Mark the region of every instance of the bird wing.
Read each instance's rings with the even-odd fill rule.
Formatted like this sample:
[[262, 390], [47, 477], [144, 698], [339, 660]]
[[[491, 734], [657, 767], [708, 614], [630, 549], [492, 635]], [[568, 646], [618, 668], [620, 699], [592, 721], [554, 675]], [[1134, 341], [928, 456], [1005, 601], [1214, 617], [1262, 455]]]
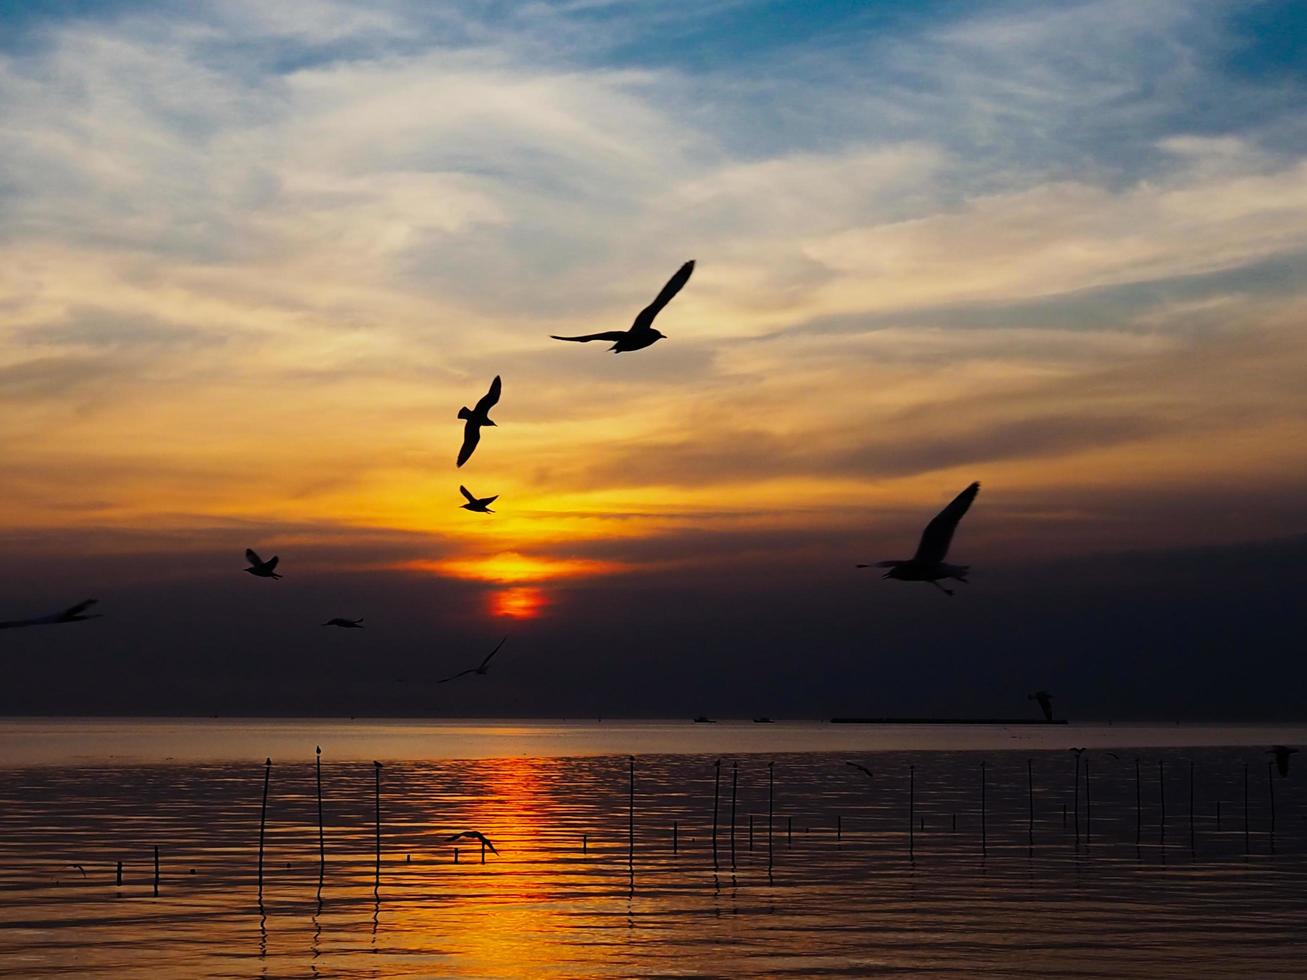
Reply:
[[504, 637], [499, 643], [483, 660], [480, 665], [480, 668], [484, 669], [490, 662], [492, 658], [496, 655], [506, 642], [507, 637]]
[[688, 281], [694, 269], [695, 264], [692, 260], [683, 264], [664, 286], [660, 292], [651, 303], [638, 314], [632, 326], [632, 330], [641, 332], [651, 329], [653, 321], [658, 314], [685, 285]]
[[480, 425], [469, 419], [465, 424], [464, 439], [457, 460], [457, 466], [461, 467], [469, 459], [479, 442], [480, 436]]
[[262, 565], [263, 563], [260, 557], [253, 549], [247, 548], [245, 551], [245, 557], [250, 564], [255, 566]]
[[865, 773], [870, 778], [875, 778], [871, 770], [864, 766], [855, 762], [847, 761], [846, 764]]
[[599, 340], [611, 342], [615, 343], [627, 337], [627, 331], [608, 331], [593, 334], [576, 336], [568, 336], [550, 335], [552, 339], [576, 342], [587, 342]]
[[274, 555], [265, 564], [266, 569], [270, 572], [275, 569], [279, 561], [279, 556]]
[[489, 411], [499, 401], [502, 387], [500, 376], [497, 375], [493, 380], [486, 395], [481, 398], [477, 403], [474, 410], [479, 415], [483, 415]]
[[469, 492], [465, 486], [460, 485], [459, 490], [468, 502], [473, 504], [477, 503], [477, 499], [473, 494]]
[[973, 482], [953, 499], [925, 528], [914, 559], [919, 562], [936, 563], [943, 561], [946, 555], [954, 533], [958, 524], [971, 505], [979, 491], [980, 486], [979, 482]]
[[96, 599], [88, 599], [65, 610], [62, 614], [63, 617], [68, 618], [76, 617], [99, 601]]
[[498, 499], [500, 495], [494, 495], [483, 500], [482, 503], [487, 506], [492, 503]]

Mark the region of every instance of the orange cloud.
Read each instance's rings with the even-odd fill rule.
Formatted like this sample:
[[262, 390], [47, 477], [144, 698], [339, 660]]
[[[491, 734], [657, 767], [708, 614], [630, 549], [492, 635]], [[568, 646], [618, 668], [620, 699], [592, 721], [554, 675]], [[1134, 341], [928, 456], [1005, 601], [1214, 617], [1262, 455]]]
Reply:
[[415, 560], [401, 563], [400, 568], [433, 573], [447, 577], [504, 584], [541, 581], [592, 576], [628, 570], [628, 566], [618, 562], [577, 559], [558, 559], [541, 556], [527, 556], [514, 552], [504, 552], [492, 556], [435, 560]]

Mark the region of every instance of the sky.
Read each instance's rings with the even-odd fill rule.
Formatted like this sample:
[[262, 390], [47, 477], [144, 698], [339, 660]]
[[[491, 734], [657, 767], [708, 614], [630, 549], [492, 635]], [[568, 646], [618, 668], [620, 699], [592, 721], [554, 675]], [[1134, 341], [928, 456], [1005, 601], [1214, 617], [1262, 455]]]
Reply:
[[[784, 2], [264, 3], [0, 2], [0, 620], [42, 614], [94, 595], [105, 617], [86, 624], [0, 632], [0, 713], [774, 716], [1028, 714], [1026, 692], [1045, 687], [1071, 718], [1305, 719], [1297, 575], [1307, 554], [1307, 286], [1307, 9], [1295, 2]], [[852, 566], [911, 554], [925, 521], [973, 479], [983, 484], [950, 557], [974, 570], [955, 598]], [[696, 259], [694, 278], [657, 320], [668, 339], [633, 354], [548, 337], [624, 328], [683, 261]], [[459, 406], [473, 404], [497, 374], [505, 392], [474, 458], [458, 470]], [[445, 686], [433, 681], [476, 661], [507, 634], [492, 674]], [[245, 547], [280, 556], [281, 582], [243, 575]], [[461, 511], [458, 484], [499, 499], [493, 517]], [[365, 631], [322, 629], [330, 616], [365, 617]]]

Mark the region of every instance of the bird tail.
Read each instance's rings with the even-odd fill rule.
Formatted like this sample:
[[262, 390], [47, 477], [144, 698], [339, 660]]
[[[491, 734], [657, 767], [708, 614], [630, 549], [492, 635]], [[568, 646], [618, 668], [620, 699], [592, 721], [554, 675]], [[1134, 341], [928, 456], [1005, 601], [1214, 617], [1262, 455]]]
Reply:
[[460, 408], [457, 414], [457, 418], [465, 420], [471, 418], [471, 411], [465, 406]]

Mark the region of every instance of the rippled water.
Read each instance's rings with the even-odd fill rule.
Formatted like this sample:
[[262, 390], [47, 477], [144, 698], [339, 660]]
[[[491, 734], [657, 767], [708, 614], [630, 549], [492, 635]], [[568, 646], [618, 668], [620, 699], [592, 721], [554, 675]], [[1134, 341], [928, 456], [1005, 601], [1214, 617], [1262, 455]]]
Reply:
[[[1268, 776], [1266, 743], [1303, 740], [1303, 731], [1140, 729], [1137, 752], [1120, 729], [893, 731], [816, 726], [607, 726], [575, 750], [582, 726], [518, 725], [341, 726], [350, 737], [329, 738], [331, 723], [259, 723], [230, 735], [242, 753], [262, 731], [277, 750], [269, 776], [262, 903], [257, 880], [263, 758], [198, 760], [184, 747], [197, 728], [179, 723], [98, 723], [98, 743], [71, 748], [88, 723], [22, 723], [6, 732], [60, 729], [55, 749], [10, 749], [0, 776], [0, 972], [10, 976], [295, 977], [929, 976], [1240, 977], [1303, 976], [1307, 953], [1307, 766], [1287, 779]], [[152, 750], [175, 761], [104, 760], [145, 730], [156, 740], [164, 724], [189, 732]], [[376, 774], [370, 760], [333, 745], [407, 748], [407, 757], [380, 752], [381, 865], [376, 861]], [[326, 863], [321, 869], [313, 746], [321, 740]], [[479, 847], [444, 843], [445, 835], [475, 827], [501, 850], [482, 859]], [[717, 836], [713, 850], [714, 763], [721, 758]], [[655, 751], [660, 740], [676, 746], [710, 743], [708, 753]], [[634, 850], [631, 834], [629, 748], [635, 749]], [[1088, 744], [1076, 788], [1073, 744]], [[505, 737], [532, 754], [489, 751]], [[160, 854], [159, 895], [154, 897], [153, 849]], [[1248, 766], [1247, 824], [1244, 817], [1244, 765]], [[871, 767], [871, 780], [846, 762]]]

